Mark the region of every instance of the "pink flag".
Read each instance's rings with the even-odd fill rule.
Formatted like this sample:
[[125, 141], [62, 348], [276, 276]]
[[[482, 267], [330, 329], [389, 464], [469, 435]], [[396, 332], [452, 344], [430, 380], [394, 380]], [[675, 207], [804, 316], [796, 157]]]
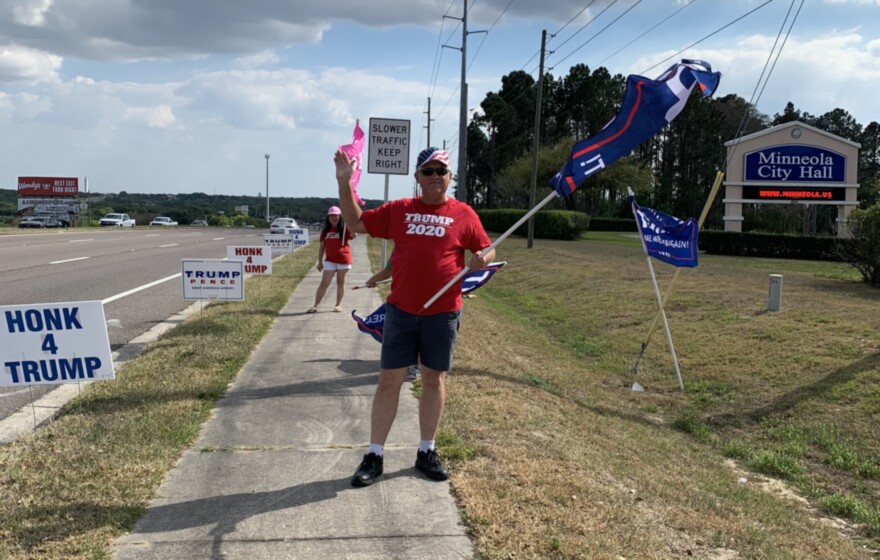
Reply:
[[353, 139], [351, 144], [343, 145], [338, 148], [343, 153], [351, 160], [356, 160], [356, 165], [351, 178], [351, 187], [354, 198], [361, 206], [365, 206], [365, 201], [358, 196], [357, 188], [362, 171], [362, 163], [364, 144], [364, 138], [365, 134], [359, 125], [358, 119], [353, 132]]

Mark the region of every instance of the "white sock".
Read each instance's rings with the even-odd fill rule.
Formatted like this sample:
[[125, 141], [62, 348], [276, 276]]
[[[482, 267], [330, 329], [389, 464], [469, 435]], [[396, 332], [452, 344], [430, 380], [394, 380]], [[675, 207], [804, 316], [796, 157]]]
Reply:
[[384, 456], [383, 455], [383, 451], [384, 445], [371, 443], [369, 446], [367, 453], [373, 453], [380, 457]]
[[426, 453], [430, 450], [433, 450], [435, 447], [435, 440], [421, 440], [419, 446], [419, 451]]

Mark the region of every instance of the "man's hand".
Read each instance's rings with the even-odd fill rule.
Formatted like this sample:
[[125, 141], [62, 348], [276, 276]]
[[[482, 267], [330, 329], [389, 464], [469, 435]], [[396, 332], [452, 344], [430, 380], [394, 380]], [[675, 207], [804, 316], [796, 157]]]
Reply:
[[375, 288], [377, 284], [375, 280], [370, 279], [365, 282], [365, 286], [369, 288]]
[[322, 259], [317, 262], [317, 269], [319, 272], [323, 272], [324, 267]]
[[340, 151], [337, 151], [334, 156], [334, 160], [336, 168], [336, 176], [338, 181], [349, 184], [356, 165], [356, 160], [349, 160], [346, 154]]
[[483, 268], [488, 262], [484, 259], [482, 251], [476, 251], [472, 256], [467, 265], [469, 269], [474, 270], [478, 270]]

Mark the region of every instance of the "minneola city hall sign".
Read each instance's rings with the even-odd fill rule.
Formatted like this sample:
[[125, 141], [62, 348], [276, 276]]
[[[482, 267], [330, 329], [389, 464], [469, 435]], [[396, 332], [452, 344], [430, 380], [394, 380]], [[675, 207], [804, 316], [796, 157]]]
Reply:
[[727, 148], [728, 172], [725, 183], [724, 218], [725, 231], [742, 231], [743, 204], [813, 204], [834, 205], [838, 207], [837, 224], [838, 238], [847, 236], [846, 223], [850, 211], [858, 205], [857, 195], [858, 191], [857, 174], [859, 144], [799, 122], [793, 121], [725, 143]]

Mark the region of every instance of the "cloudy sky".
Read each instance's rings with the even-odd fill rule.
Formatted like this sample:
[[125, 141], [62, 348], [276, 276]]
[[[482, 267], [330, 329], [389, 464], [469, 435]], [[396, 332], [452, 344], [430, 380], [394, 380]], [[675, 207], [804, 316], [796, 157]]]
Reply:
[[[256, 195], [266, 192], [266, 154], [269, 153], [269, 196], [335, 196], [332, 155], [338, 146], [350, 141], [355, 119], [388, 118], [411, 120], [413, 148], [425, 146], [427, 98], [432, 98], [431, 144], [447, 143], [457, 161], [461, 51], [461, 36], [460, 19], [464, 0], [69, 0], [4, 0], [0, 5], [0, 188], [14, 189], [19, 175], [87, 177], [93, 192], [207, 193]], [[469, 110], [476, 109], [487, 91], [498, 91], [501, 76], [518, 69], [536, 74], [542, 28], [551, 33], [547, 65], [555, 76], [564, 76], [572, 64], [607, 67], [611, 72], [655, 77], [674, 60], [685, 57], [705, 59], [724, 74], [718, 94], [736, 93], [750, 100], [781, 29], [787, 30], [802, 0], [469, 0], [468, 30], [489, 32], [468, 35]], [[769, 116], [782, 110], [787, 100], [815, 115], [842, 106], [864, 125], [880, 119], [880, 0], [814, 0], [804, 3], [757, 106]], [[359, 191], [367, 198], [383, 198], [384, 175], [365, 174]], [[390, 198], [411, 194], [412, 178], [391, 175]]]

